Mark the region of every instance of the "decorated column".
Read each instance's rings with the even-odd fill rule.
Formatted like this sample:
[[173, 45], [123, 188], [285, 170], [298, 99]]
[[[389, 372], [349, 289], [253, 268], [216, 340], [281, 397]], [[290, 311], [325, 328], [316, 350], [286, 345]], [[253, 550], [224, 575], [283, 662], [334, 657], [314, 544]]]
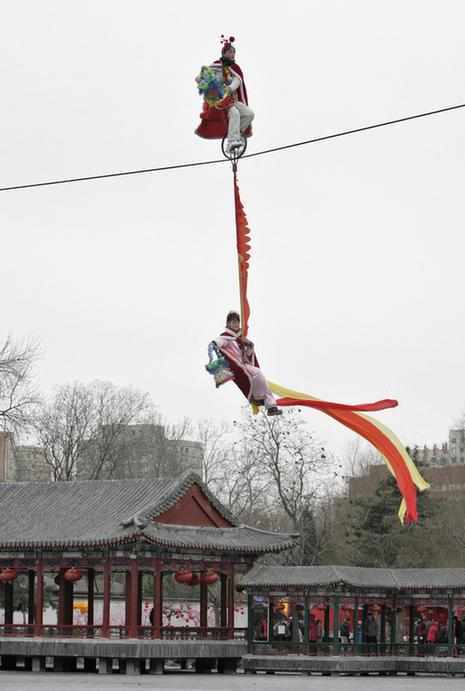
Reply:
[[235, 566], [231, 565], [230, 572], [228, 580], [228, 596], [227, 600], [228, 620], [228, 637], [232, 639], [234, 636], [234, 625], [235, 627], [234, 618], [234, 567]]
[[336, 655], [339, 654], [340, 649], [339, 632], [339, 619], [340, 599], [340, 595], [334, 595], [333, 602], [333, 632], [334, 652]]
[[88, 585], [87, 600], [87, 624], [90, 628], [94, 626], [94, 596], [95, 576], [95, 572], [93, 568], [89, 568], [87, 572], [87, 581]]
[[41, 559], [39, 559], [36, 564], [36, 574], [35, 605], [34, 628], [34, 635], [40, 636], [42, 632], [43, 618], [44, 586], [44, 576], [43, 563]]
[[[206, 632], [208, 624], [207, 617], [208, 619], [208, 586], [206, 582], [201, 577], [200, 584], [200, 621], [201, 635], [206, 637]], [[201, 572], [201, 576], [205, 577], [205, 572]]]
[[153, 595], [153, 620], [152, 625], [153, 627], [152, 632], [153, 638], [161, 638], [162, 618], [163, 581], [162, 565], [160, 559], [153, 559], [153, 566], [154, 586]]
[[358, 619], [359, 601], [358, 597], [355, 597], [354, 600], [353, 619], [352, 623], [353, 635], [353, 650], [355, 653], [358, 649], [356, 647], [358, 642], [357, 638], [358, 634]]
[[35, 574], [34, 570], [28, 570], [28, 604], [27, 621], [29, 626], [33, 625], [34, 621], [35, 589]]
[[227, 576], [225, 573], [221, 573], [220, 576], [220, 626], [224, 629], [227, 625]]
[[308, 649], [309, 637], [309, 632], [310, 610], [310, 605], [309, 596], [305, 594], [304, 601], [304, 642], [306, 650]]
[[139, 601], [139, 576], [137, 559], [133, 558], [130, 562], [127, 581], [127, 585], [128, 589], [127, 594], [127, 617], [126, 624], [129, 638], [137, 638], [138, 605]]
[[452, 656], [454, 648], [454, 640], [455, 636], [454, 623], [454, 603], [452, 594], [448, 594], [448, 655]]
[[415, 608], [413, 602], [411, 601], [408, 608], [409, 616], [409, 632], [408, 636], [409, 640], [409, 655], [413, 655], [414, 643], [414, 614]]
[[106, 559], [104, 563], [103, 576], [103, 601], [102, 624], [102, 635], [107, 638], [110, 634], [110, 614], [111, 592], [111, 563], [110, 559]]

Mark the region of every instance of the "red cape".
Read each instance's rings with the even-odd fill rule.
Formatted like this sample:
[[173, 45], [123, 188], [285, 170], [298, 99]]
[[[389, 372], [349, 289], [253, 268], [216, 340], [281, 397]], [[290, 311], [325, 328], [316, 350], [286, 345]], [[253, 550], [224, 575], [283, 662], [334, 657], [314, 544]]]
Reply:
[[[248, 400], [250, 400], [251, 388], [251, 380], [242, 363], [237, 360], [232, 358], [230, 353], [218, 347], [221, 353], [227, 360], [230, 368], [234, 375], [234, 382]], [[256, 367], [259, 367], [258, 360], [254, 352], [253, 360], [250, 364]], [[223, 332], [220, 336], [230, 336], [231, 334], [227, 332]]]

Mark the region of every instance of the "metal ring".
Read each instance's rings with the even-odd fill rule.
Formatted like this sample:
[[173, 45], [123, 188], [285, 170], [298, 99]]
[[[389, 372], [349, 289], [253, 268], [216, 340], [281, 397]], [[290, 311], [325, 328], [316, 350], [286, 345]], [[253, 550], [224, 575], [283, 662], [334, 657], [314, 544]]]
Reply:
[[241, 135], [241, 139], [242, 143], [241, 147], [233, 149], [232, 155], [227, 150], [226, 145], [227, 141], [227, 137], [224, 137], [221, 144], [221, 149], [224, 157], [233, 162], [237, 161], [240, 158], [244, 155], [247, 149], [247, 138], [243, 135]]

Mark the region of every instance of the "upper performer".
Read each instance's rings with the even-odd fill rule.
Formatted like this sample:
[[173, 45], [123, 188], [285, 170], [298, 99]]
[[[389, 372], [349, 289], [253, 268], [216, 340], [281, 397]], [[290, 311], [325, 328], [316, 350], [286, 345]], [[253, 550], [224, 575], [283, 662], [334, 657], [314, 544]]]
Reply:
[[[213, 109], [225, 111], [227, 118], [227, 147], [228, 153], [242, 145], [241, 135], [250, 136], [250, 126], [254, 118], [254, 113], [248, 105], [248, 100], [243, 71], [235, 61], [236, 50], [233, 45], [235, 38], [233, 36], [226, 40], [223, 35], [221, 57], [207, 68], [203, 67], [200, 74], [196, 79], [200, 91], [205, 97], [205, 109], [202, 115], [202, 122], [196, 133], [200, 136], [208, 138], [217, 138], [217, 127], [212, 125], [216, 118]], [[210, 120], [212, 126], [207, 125]]]
[[260, 406], [264, 405], [268, 416], [281, 415], [282, 411], [277, 407], [276, 400], [269, 388], [259, 365], [255, 352], [253, 343], [248, 339], [241, 336], [240, 316], [236, 311], [232, 311], [227, 314], [225, 330], [213, 341], [209, 345], [208, 349], [210, 362], [206, 369], [212, 373], [217, 373], [216, 359], [214, 361], [214, 353], [222, 355], [221, 362], [224, 371], [229, 372], [226, 376], [222, 375], [217, 385], [233, 379], [242, 392], [250, 402]]

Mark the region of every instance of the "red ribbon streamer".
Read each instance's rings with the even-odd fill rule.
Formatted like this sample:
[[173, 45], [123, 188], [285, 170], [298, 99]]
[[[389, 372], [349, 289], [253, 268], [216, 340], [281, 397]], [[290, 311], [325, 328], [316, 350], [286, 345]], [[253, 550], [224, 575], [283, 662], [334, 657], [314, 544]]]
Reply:
[[371, 403], [359, 404], [346, 404], [317, 400], [312, 400], [284, 397], [277, 400], [277, 404], [280, 406], [302, 406], [316, 408], [322, 410], [330, 409], [352, 411], [361, 411], [370, 412], [383, 410], [389, 408], [397, 407], [398, 403], [395, 399], [385, 399]]
[[240, 299], [241, 312], [242, 334], [246, 338], [248, 331], [248, 322], [250, 314], [250, 309], [247, 296], [248, 273], [251, 247], [250, 242], [250, 230], [247, 219], [241, 199], [237, 182], [237, 175], [234, 171], [234, 192], [237, 248], [238, 260]]
[[407, 464], [396, 446], [382, 430], [372, 421], [362, 416], [357, 415], [356, 411], [374, 411], [397, 406], [397, 400], [387, 399], [368, 404], [350, 405], [334, 403], [318, 400], [312, 400], [284, 397], [277, 400], [278, 406], [302, 406], [316, 408], [335, 419], [367, 440], [388, 460], [394, 474], [398, 488], [405, 501], [406, 506], [405, 523], [414, 523], [418, 521], [417, 502], [417, 491]]

